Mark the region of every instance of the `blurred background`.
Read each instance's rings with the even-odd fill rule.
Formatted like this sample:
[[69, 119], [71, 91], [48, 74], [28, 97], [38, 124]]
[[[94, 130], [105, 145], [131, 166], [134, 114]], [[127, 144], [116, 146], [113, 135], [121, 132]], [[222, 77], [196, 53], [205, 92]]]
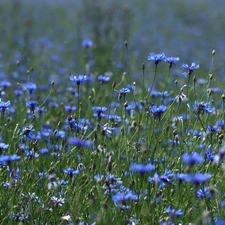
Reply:
[[[211, 50], [216, 49], [216, 58], [213, 72], [224, 79], [225, 44], [224, 31], [225, 24], [224, 7], [225, 0], [212, 1], [208, 0], [190, 0], [186, 1], [174, 0], [122, 0], [118, 1], [100, 0], [0, 0], [0, 56], [2, 76], [13, 68], [14, 63], [19, 61], [25, 70], [35, 67], [41, 75], [45, 75], [55, 70], [55, 74], [61, 75], [73, 73], [78, 74], [85, 73], [85, 65], [88, 60], [91, 72], [99, 74], [109, 71], [116, 73], [122, 73], [126, 66], [127, 54], [124, 41], [128, 40], [128, 53], [130, 70], [133, 76], [141, 73], [141, 63], [152, 64], [146, 60], [150, 52], [160, 53], [164, 51], [167, 56], [181, 57], [175, 74], [179, 76], [183, 72], [180, 68], [182, 63], [190, 64], [194, 62], [200, 64], [203, 77], [208, 75], [211, 62]], [[81, 44], [83, 40], [90, 40], [94, 43], [90, 50], [84, 48]], [[8, 67], [2, 68], [7, 63]]]

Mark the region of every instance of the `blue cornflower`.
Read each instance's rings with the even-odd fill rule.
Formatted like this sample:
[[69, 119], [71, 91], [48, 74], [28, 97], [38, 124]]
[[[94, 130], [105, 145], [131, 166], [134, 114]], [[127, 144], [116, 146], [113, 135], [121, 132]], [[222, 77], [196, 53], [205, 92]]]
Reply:
[[214, 133], [218, 133], [220, 129], [219, 128], [217, 125], [213, 126], [207, 125], [206, 127], [207, 131]]
[[75, 170], [71, 168], [67, 168], [69, 169], [64, 169], [63, 172], [68, 175], [70, 175], [70, 176], [79, 174], [81, 172], [79, 170]]
[[9, 162], [13, 161], [20, 160], [21, 157], [16, 154], [12, 154], [14, 155], [1, 155], [0, 158], [0, 162]]
[[171, 206], [168, 206], [166, 209], [166, 213], [168, 213], [170, 217], [182, 216], [184, 214], [181, 209], [177, 210], [176, 209], [172, 209]]
[[196, 70], [200, 68], [199, 64], [197, 64], [193, 62], [190, 67], [188, 64], [184, 64], [182, 65], [182, 69], [184, 69], [188, 71], [186, 72], [183, 73], [185, 77], [188, 76], [192, 75], [195, 69]]
[[202, 199], [206, 197], [209, 198], [211, 197], [211, 194], [208, 188], [207, 187], [203, 187], [205, 188], [202, 188], [198, 190], [197, 191], [196, 193], [197, 197]]
[[65, 105], [67, 106], [64, 107], [65, 111], [72, 113], [70, 112], [76, 111], [76, 106]]
[[145, 164], [147, 165], [141, 164], [131, 164], [130, 166], [130, 170], [133, 172], [137, 172], [142, 174], [145, 173], [150, 172], [155, 169], [155, 166], [151, 164]]
[[28, 101], [26, 104], [26, 105], [31, 111], [32, 112], [34, 113], [34, 111], [38, 103], [36, 102], [38, 101]]
[[214, 112], [215, 112], [215, 108], [212, 108], [210, 103], [207, 103], [195, 101], [193, 105], [192, 104], [192, 108], [195, 114], [197, 115], [201, 115], [205, 113], [210, 114]]
[[150, 111], [151, 111], [154, 117], [156, 117], [160, 118], [163, 113], [167, 110], [167, 106], [161, 105], [158, 107], [155, 105], [154, 105], [150, 107]]
[[156, 62], [155, 63], [156, 65], [163, 60], [165, 60], [166, 57], [164, 53], [156, 54], [153, 52], [149, 54], [148, 59], [150, 61]]
[[1, 82], [0, 83], [0, 87], [5, 88], [6, 90], [6, 88], [11, 86], [11, 82], [7, 81], [3, 81]]
[[216, 152], [215, 154], [215, 152], [211, 152], [210, 147], [212, 146], [209, 146], [206, 148], [205, 155], [206, 160], [213, 161], [215, 157]]
[[32, 93], [37, 87], [35, 83], [29, 83], [24, 85], [23, 84], [23, 88], [29, 92], [29, 94], [33, 94]]
[[76, 82], [78, 86], [86, 81], [87, 81], [87, 76], [85, 75], [81, 75], [75, 76], [77, 75], [71, 75], [70, 78], [71, 81]]
[[8, 108], [11, 104], [10, 101], [4, 102], [0, 100], [0, 111], [4, 113]]
[[98, 78], [98, 80], [102, 82], [103, 83], [105, 83], [109, 81], [110, 79], [110, 77], [108, 76], [99, 75]]
[[187, 174], [187, 176], [185, 178], [186, 181], [189, 182], [194, 183], [192, 184], [198, 185], [203, 184], [212, 177], [212, 175], [208, 173], [197, 173], [195, 174]]
[[86, 39], [82, 41], [82, 46], [85, 48], [89, 48], [93, 46], [93, 44], [92, 40], [90, 40]]
[[9, 146], [9, 145], [4, 143], [0, 143], [0, 153], [2, 149], [3, 150], [4, 150], [8, 148]]
[[194, 152], [190, 154], [187, 153], [182, 156], [182, 161], [187, 164], [191, 166], [195, 164], [197, 164], [202, 163], [204, 159], [203, 156], [195, 152]]
[[113, 134], [115, 135], [119, 133], [120, 132], [120, 128], [116, 127], [118, 128], [113, 127], [109, 127], [108, 124], [109, 123], [107, 123], [103, 125], [99, 124], [101, 127], [102, 135], [107, 137], [110, 138]]
[[119, 91], [120, 96], [121, 95], [125, 95], [130, 92], [130, 89], [128, 88], [121, 88]]
[[164, 60], [170, 64], [169, 66], [171, 69], [172, 65], [176, 65], [174, 64], [180, 60], [179, 57], [166, 57]]
[[26, 157], [24, 158], [28, 159], [31, 159], [38, 158], [39, 154], [33, 150], [29, 151], [30, 150], [26, 151]]
[[108, 117], [104, 114], [102, 113], [105, 112], [107, 109], [107, 107], [95, 106], [93, 106], [92, 109], [95, 113], [93, 115], [94, 117], [98, 117], [100, 119], [103, 117]]
[[70, 137], [68, 138], [68, 142], [70, 145], [74, 145], [80, 147], [91, 147], [93, 143], [92, 142], [91, 140], [85, 140], [78, 138], [74, 137]]
[[149, 94], [153, 97], [161, 96], [168, 97], [169, 95], [168, 91], [160, 92], [161, 91], [152, 90], [151, 94], [150, 92]]
[[137, 201], [138, 200], [138, 196], [130, 191], [126, 192], [128, 193], [120, 193], [120, 192], [112, 196], [112, 198], [114, 202], [114, 203], [119, 204], [126, 205], [126, 201], [129, 200]]
[[179, 182], [180, 184], [181, 182], [186, 180], [187, 174], [181, 173], [180, 174], [176, 174], [175, 177]]

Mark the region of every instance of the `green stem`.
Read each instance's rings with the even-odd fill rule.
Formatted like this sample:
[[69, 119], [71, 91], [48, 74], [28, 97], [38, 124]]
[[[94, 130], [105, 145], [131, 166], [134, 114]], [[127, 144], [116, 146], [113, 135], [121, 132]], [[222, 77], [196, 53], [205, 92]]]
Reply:
[[157, 65], [159, 64], [155, 64], [155, 69], [153, 81], [150, 88], [149, 95], [150, 97], [152, 89], [154, 84], [157, 72]]

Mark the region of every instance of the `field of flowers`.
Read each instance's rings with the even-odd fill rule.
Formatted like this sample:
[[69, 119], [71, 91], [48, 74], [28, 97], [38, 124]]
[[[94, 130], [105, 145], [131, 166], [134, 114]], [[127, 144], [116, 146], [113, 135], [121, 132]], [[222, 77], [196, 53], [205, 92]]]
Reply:
[[211, 1], [149, 0], [94, 1], [90, 0], [2, 0], [0, 4], [0, 179], [0, 224], [16, 224], [121, 225], [165, 225], [180, 224], [225, 225], [225, 143], [224, 139], [225, 125], [225, 91], [224, 68], [225, 52], [224, 38], [221, 33], [225, 24], [223, 8], [224, 0]]

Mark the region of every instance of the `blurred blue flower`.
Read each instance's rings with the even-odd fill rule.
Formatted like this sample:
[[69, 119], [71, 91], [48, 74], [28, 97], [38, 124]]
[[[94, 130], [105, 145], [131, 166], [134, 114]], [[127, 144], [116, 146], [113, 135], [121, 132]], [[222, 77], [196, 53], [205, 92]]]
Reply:
[[194, 152], [190, 154], [187, 153], [182, 156], [182, 161], [187, 164], [190, 165], [198, 164], [203, 162], [204, 159], [203, 156], [195, 152]]
[[85, 48], [89, 48], [93, 46], [93, 44], [92, 40], [86, 39], [82, 41], [82, 46]]
[[120, 96], [121, 95], [125, 95], [130, 92], [130, 89], [128, 88], [121, 88], [119, 91]]
[[130, 170], [133, 172], [137, 172], [143, 174], [141, 173], [145, 173], [150, 172], [155, 169], [155, 166], [151, 164], [145, 164], [147, 165], [141, 164], [131, 164], [130, 166]]
[[150, 111], [151, 111], [154, 117], [156, 117], [160, 118], [163, 113], [167, 110], [167, 106], [161, 105], [157, 107], [158, 106], [154, 105], [150, 107]]
[[2, 149], [3, 150], [4, 150], [8, 148], [9, 146], [9, 145], [4, 143], [0, 143], [0, 153]]
[[1, 155], [0, 158], [0, 162], [8, 162], [20, 160], [21, 157], [16, 154], [12, 154], [14, 155]]
[[105, 83], [109, 81], [110, 79], [110, 77], [108, 76], [99, 75], [98, 78], [98, 80], [102, 82], [103, 83]]
[[38, 103], [36, 102], [38, 101], [28, 101], [26, 104], [26, 106], [30, 109], [33, 114]]
[[215, 108], [212, 108], [210, 103], [207, 103], [195, 101], [193, 105], [192, 104], [191, 108], [196, 115], [203, 115], [205, 113], [210, 114], [214, 112], [215, 112]]
[[209, 198], [211, 197], [211, 194], [208, 188], [207, 187], [203, 187], [205, 188], [202, 188], [198, 190], [197, 191], [196, 193], [197, 197], [202, 199], [206, 197]]
[[182, 74], [186, 75], [185, 76], [185, 77], [188, 76], [192, 75], [194, 71], [200, 68], [199, 64], [193, 63], [192, 63], [190, 67], [188, 64], [182, 64], [182, 69], [188, 70]]
[[69, 169], [64, 169], [63, 172], [68, 175], [72, 176], [73, 175], [77, 175], [81, 172], [79, 170], [75, 170], [71, 168], [67, 168]]
[[127, 200], [137, 201], [138, 200], [138, 196], [131, 191], [130, 191], [126, 193], [120, 193], [120, 192], [115, 194], [115, 195], [112, 196], [112, 198], [114, 202], [114, 203], [119, 204], [126, 205]]
[[76, 111], [76, 106], [65, 105], [67, 106], [64, 107], [65, 111], [70, 113]]
[[217, 125], [213, 126], [207, 125], [206, 127], [207, 131], [214, 133], [220, 132], [218, 131], [220, 130], [219, 127]]
[[25, 84], [24, 83], [23, 88], [28, 91], [30, 95], [32, 94], [34, 90], [36, 90], [37, 87], [35, 83], [27, 83], [29, 84]]
[[69, 137], [68, 140], [68, 144], [73, 145], [80, 147], [90, 147], [88, 148], [92, 147], [93, 144], [91, 140], [86, 140], [74, 137]]
[[8, 108], [11, 104], [10, 101], [4, 102], [0, 100], [0, 111], [4, 113]]
[[185, 178], [186, 181], [192, 183], [196, 185], [204, 184], [207, 181], [212, 177], [212, 175], [208, 173], [198, 173], [194, 174], [187, 174], [187, 176]]
[[170, 217], [182, 216], [184, 214], [181, 209], [175, 210], [177, 209], [172, 209], [171, 206], [168, 206], [166, 209], [166, 213], [168, 213]]
[[150, 61], [156, 62], [155, 63], [156, 65], [163, 60], [165, 60], [166, 57], [164, 53], [156, 54], [153, 52], [149, 54], [148, 59]]
[[176, 65], [174, 64], [180, 60], [179, 57], [166, 57], [167, 58], [163, 59], [171, 65], [169, 65], [171, 69], [172, 65]]
[[71, 81], [76, 82], [76, 83], [78, 86], [86, 81], [87, 81], [87, 76], [85, 75], [81, 75], [75, 76], [77, 75], [71, 75], [70, 78]]

